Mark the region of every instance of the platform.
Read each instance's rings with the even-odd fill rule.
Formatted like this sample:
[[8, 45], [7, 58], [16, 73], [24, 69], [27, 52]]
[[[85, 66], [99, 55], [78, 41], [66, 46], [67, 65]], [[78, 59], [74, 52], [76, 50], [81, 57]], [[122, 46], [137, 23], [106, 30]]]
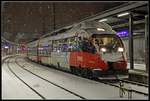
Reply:
[[129, 70], [129, 80], [141, 83], [148, 84], [148, 77], [149, 77], [148, 73], [144, 72], [146, 71], [134, 69], [133, 70]]
[[129, 70], [129, 80], [141, 83], [148, 84], [148, 76], [149, 76], [147, 72], [146, 74], [146, 69], [145, 64], [134, 64], [134, 69], [130, 69], [130, 62], [129, 64], [128, 62], [127, 67]]

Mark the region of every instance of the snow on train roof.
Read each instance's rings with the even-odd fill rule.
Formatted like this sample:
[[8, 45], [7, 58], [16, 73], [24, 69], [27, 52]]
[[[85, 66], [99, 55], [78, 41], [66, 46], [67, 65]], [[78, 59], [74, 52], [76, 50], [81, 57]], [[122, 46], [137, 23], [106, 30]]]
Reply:
[[[98, 34], [116, 34], [116, 33], [113, 29], [112, 31], [112, 27], [106, 23], [102, 22], [92, 21], [86, 21], [88, 22], [81, 23], [80, 27], [81, 25], [81, 29], [87, 30], [91, 30], [91, 33], [93, 30], [93, 33]], [[97, 30], [99, 29], [104, 29], [102, 30]]]
[[[111, 26], [103, 22], [89, 21], [85, 22], [84, 22], [77, 24], [76, 24], [71, 28], [73, 29], [70, 29], [62, 33], [59, 33], [58, 31], [57, 35], [53, 36], [52, 36], [48, 39], [53, 40], [55, 40], [67, 38], [72, 37], [76, 35], [76, 31], [77, 32], [80, 30], [84, 30], [88, 32], [88, 34], [115, 34], [117, 33], [113, 30], [112, 30]], [[96, 29], [99, 28], [104, 29], [104, 31], [100, 31]]]
[[[89, 21], [85, 21], [87, 22], [83, 22], [81, 23], [75, 24], [70, 28], [69, 29], [64, 31], [65, 32], [61, 32], [57, 31], [56, 34], [55, 34], [51, 36], [46, 37], [40, 40], [41, 45], [43, 43], [47, 43], [48, 40], [54, 40], [63, 39], [75, 36], [76, 34], [77, 33], [81, 31], [82, 30], [86, 31], [87, 33], [88, 31], [89, 36], [93, 34], [115, 34], [117, 33], [113, 30], [112, 30], [111, 26], [103, 22]], [[100, 28], [105, 30], [103, 31], [98, 31], [97, 28]], [[36, 40], [35, 43], [33, 42], [30, 44], [35, 45], [36, 42], [37, 44], [37, 42]]]

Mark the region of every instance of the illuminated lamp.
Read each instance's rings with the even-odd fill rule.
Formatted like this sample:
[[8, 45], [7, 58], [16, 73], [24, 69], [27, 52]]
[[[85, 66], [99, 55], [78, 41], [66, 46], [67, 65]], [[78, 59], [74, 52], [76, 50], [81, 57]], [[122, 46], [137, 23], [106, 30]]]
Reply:
[[119, 31], [121, 32], [117, 32], [117, 35], [120, 37], [124, 37], [128, 36], [128, 31]]
[[125, 12], [125, 13], [118, 14], [117, 17], [120, 17], [125, 16], [129, 14], [129, 12]]

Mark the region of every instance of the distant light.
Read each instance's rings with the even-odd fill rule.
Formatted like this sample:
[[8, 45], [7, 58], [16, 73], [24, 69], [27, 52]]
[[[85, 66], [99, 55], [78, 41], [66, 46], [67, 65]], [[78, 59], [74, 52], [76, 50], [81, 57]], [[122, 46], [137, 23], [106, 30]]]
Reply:
[[8, 49], [10, 47], [6, 46], [4, 48]]
[[103, 22], [109, 20], [107, 19], [103, 19], [99, 20], [99, 22]]
[[61, 50], [57, 50], [58, 54], [60, 51]]
[[20, 48], [17, 48], [17, 50], [20, 50]]
[[43, 48], [38, 48], [39, 50], [43, 50]]
[[98, 31], [105, 31], [105, 29], [101, 28], [97, 28]]
[[121, 17], [129, 14], [129, 12], [125, 12], [125, 13], [118, 14], [117, 17]]

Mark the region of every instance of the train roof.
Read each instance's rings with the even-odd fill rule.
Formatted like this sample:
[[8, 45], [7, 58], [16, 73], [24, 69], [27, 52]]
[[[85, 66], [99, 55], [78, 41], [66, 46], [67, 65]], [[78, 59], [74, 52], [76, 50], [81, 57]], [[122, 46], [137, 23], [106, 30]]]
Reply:
[[[116, 34], [116, 33], [113, 29], [112, 31], [112, 27], [106, 23], [102, 22], [92, 21], [87, 21], [82, 23], [81, 23], [77, 26], [80, 26], [80, 28], [85, 30], [92, 29], [93, 29], [97, 30], [97, 33], [98, 34]], [[97, 28], [102, 29], [104, 30], [98, 30], [97, 29]]]
[[[50, 36], [44, 37], [41, 39], [40, 40], [40, 41], [49, 40], [56, 40], [63, 39], [71, 37], [76, 36], [78, 32], [83, 31], [87, 31], [89, 35], [89, 36], [93, 34], [115, 34], [117, 33], [113, 30], [112, 30], [111, 26], [103, 22], [91, 21], [87, 21], [83, 22], [76, 24], [71, 25], [73, 26], [65, 27], [62, 29], [55, 31], [53, 33], [52, 32]], [[102, 30], [98, 31], [97, 28], [100, 28], [105, 30]], [[35, 42], [31, 42], [31, 44], [34, 44], [38, 42], [33, 41]]]
[[[54, 36], [50, 36], [50, 39], [53, 40], [62, 39], [72, 37], [76, 35], [76, 33], [77, 33], [82, 30], [88, 31], [89, 36], [90, 35], [95, 34], [115, 34], [117, 33], [113, 30], [112, 30], [111, 26], [103, 22], [89, 21], [85, 21], [87, 22], [83, 22], [78, 24], [74, 24], [73, 26], [68, 28], [68, 31], [66, 27], [66, 29], [64, 29], [64, 32], [61, 30], [57, 32], [55, 32], [57, 33], [52, 35]], [[102, 29], [104, 30], [97, 30], [97, 28]]]

